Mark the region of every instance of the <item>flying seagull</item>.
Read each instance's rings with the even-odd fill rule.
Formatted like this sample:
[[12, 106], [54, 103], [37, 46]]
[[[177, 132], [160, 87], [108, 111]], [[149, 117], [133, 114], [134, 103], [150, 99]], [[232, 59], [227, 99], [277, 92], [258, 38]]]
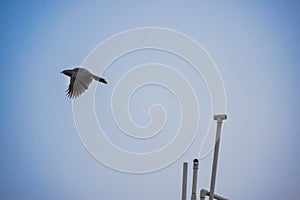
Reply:
[[63, 74], [70, 77], [70, 83], [66, 91], [66, 95], [70, 98], [76, 98], [81, 95], [84, 91], [88, 89], [88, 87], [92, 81], [93, 79], [102, 83], [107, 84], [106, 80], [93, 74], [86, 69], [84, 68], [75, 68], [70, 70], [64, 70], [60, 72], [63, 73]]

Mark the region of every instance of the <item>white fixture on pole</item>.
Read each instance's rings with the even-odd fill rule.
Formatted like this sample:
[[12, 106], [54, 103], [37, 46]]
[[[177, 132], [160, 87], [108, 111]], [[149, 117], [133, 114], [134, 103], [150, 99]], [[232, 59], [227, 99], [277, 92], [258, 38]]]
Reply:
[[[200, 200], [205, 200], [206, 195], [207, 196], [210, 196], [210, 192], [204, 189], [201, 189], [200, 192]], [[219, 200], [230, 200], [226, 198], [218, 195], [214, 194], [214, 199]]]

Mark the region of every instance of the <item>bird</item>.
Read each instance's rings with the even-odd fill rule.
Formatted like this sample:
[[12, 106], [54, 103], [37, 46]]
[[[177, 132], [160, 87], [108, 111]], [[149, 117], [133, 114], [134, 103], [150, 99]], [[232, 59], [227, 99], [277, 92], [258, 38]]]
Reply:
[[88, 87], [92, 81], [93, 80], [106, 84], [107, 84], [107, 81], [103, 78], [97, 76], [91, 73], [91, 72], [84, 68], [77, 67], [73, 69], [67, 69], [60, 72], [69, 77], [70, 77], [70, 82], [68, 87], [66, 91], [65, 91], [67, 96], [71, 99], [74, 99], [78, 97], [85, 91], [89, 88]]

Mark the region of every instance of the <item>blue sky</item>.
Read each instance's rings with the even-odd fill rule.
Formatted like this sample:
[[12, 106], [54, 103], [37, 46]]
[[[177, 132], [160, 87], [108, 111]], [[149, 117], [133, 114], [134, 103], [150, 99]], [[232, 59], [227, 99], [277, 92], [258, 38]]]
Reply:
[[[209, 110], [209, 98], [201, 77], [197, 77], [192, 70], [178, 67], [196, 89], [203, 118], [200, 125], [198, 137], [188, 150], [180, 159], [165, 169], [151, 173], [137, 175], [122, 173], [111, 169], [96, 161], [84, 148], [77, 134], [73, 119], [72, 102], [63, 94], [68, 84], [67, 78], [58, 73], [63, 69], [80, 65], [93, 48], [110, 36], [129, 29], [150, 26], [169, 28], [186, 34], [193, 38], [205, 48], [218, 66], [226, 88], [228, 120], [225, 122], [222, 137], [216, 191], [231, 199], [297, 199], [300, 195], [300, 151], [298, 147], [300, 126], [298, 120], [300, 98], [298, 78], [299, 74], [298, 57], [300, 46], [299, 36], [300, 6], [297, 1], [140, 1], [119, 2], [115, 1], [51, 1], [47, 2], [37, 1], [2, 1], [0, 10], [1, 36], [0, 56], [2, 61], [0, 133], [0, 199], [7, 199], [122, 199], [179, 199], [181, 195], [181, 174], [183, 161], [192, 161], [195, 156], [201, 142]], [[149, 87], [146, 91], [156, 97], [141, 105], [144, 93], [137, 94], [133, 100], [137, 102], [138, 110], [132, 106], [133, 118], [143, 125], [148, 120], [143, 113], [149, 105], [158, 99], [169, 105], [172, 118], [167, 126], [173, 131], [176, 121], [176, 101], [167, 102], [170, 98], [171, 94], [159, 95], [161, 88]], [[96, 98], [108, 99], [108, 95], [122, 71], [128, 71], [130, 64], [123, 68], [111, 67], [104, 75], [112, 84], [97, 91]], [[200, 161], [198, 188], [209, 188], [212, 154]], [[130, 148], [123, 135], [119, 137], [112, 122], [104, 128], [112, 132], [111, 139], [126, 148]], [[96, 105], [100, 120], [110, 121], [111, 113], [107, 101], [102, 105]], [[141, 57], [142, 53], [137, 52], [136, 57], [130, 57], [124, 63], [139, 61], [152, 61], [147, 56]], [[153, 149], [157, 143], [147, 143], [146, 148]], [[164, 55], [160, 54], [155, 57], [156, 61], [163, 60]], [[139, 144], [132, 149], [140, 151], [143, 144]]]

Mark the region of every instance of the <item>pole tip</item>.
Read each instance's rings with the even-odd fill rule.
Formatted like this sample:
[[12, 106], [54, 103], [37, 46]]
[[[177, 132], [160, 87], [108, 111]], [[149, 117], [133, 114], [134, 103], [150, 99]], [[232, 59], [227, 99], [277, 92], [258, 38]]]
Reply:
[[214, 120], [221, 121], [226, 120], [227, 119], [227, 115], [225, 114], [216, 114], [218, 115], [214, 115]]
[[194, 159], [193, 161], [194, 165], [198, 165], [199, 164], [199, 160], [198, 159]]

